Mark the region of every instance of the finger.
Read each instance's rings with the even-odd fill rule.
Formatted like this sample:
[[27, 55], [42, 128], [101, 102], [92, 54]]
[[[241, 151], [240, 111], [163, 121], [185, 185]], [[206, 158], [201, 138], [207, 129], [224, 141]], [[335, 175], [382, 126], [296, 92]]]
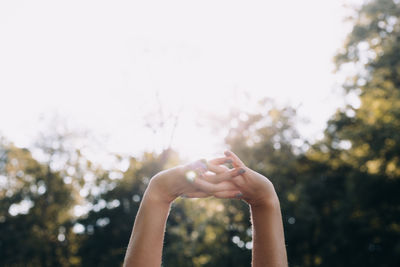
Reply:
[[187, 181], [191, 182], [191, 183], [198, 177], [203, 176], [206, 172], [207, 171], [202, 168], [203, 167], [199, 167], [195, 168], [197, 166], [195, 165], [186, 165], [184, 169], [184, 175]]
[[224, 152], [225, 156], [226, 156], [232, 159], [233, 161], [234, 166], [237, 167], [245, 167], [245, 164], [241, 161], [239, 157], [231, 151], [226, 151]]
[[222, 173], [229, 171], [229, 170], [230, 169], [225, 166], [221, 165], [216, 165], [209, 163], [208, 166], [208, 170], [217, 174]]
[[234, 190], [235, 188], [235, 186], [231, 183], [227, 182], [223, 182], [216, 184], [211, 183], [200, 177], [195, 179], [194, 178], [193, 185], [198, 189], [207, 193], [212, 193], [221, 191], [225, 191]]
[[207, 162], [204, 160], [197, 160], [197, 161], [189, 163], [190, 164], [185, 165], [185, 170], [187, 171], [192, 170], [201, 169], [205, 171], [207, 171]]
[[225, 199], [228, 198], [240, 198], [242, 197], [242, 193], [238, 190], [233, 190], [235, 191], [223, 191], [214, 193], [214, 197], [219, 198]]
[[228, 157], [219, 157], [221, 158], [216, 158], [208, 161], [208, 163], [216, 165], [227, 164], [233, 163], [232, 159], [231, 159]]
[[242, 176], [235, 176], [237, 177], [233, 177], [230, 181], [232, 183], [240, 190], [245, 189], [246, 187], [246, 181], [244, 177]]
[[230, 169], [226, 167], [221, 164], [229, 164], [233, 163], [233, 160], [229, 158], [225, 157], [219, 157], [221, 158], [216, 158], [209, 161], [208, 162], [208, 169], [213, 172], [216, 173], [220, 173], [225, 172]]
[[194, 170], [198, 176], [201, 176], [203, 175], [208, 171], [203, 169], [203, 168], [197, 168]]
[[183, 198], [204, 198], [212, 196], [212, 194], [204, 192], [202, 192], [198, 191], [200, 192], [196, 192], [188, 193], [180, 196]]
[[203, 176], [206, 181], [216, 184], [221, 182], [230, 180], [234, 177], [241, 175], [245, 172], [245, 170], [241, 168], [234, 168], [236, 169], [229, 170], [229, 171], [217, 174], [204, 174]]
[[225, 192], [226, 191], [238, 190], [237, 186], [235, 184], [228, 181], [224, 181], [219, 183], [220, 188], [224, 188]]

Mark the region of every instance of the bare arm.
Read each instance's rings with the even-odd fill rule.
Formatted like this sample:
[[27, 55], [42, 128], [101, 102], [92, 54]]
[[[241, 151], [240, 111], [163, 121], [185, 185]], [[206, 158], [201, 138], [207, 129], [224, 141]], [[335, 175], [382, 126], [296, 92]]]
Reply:
[[237, 197], [244, 199], [250, 206], [253, 231], [253, 240], [252, 263], [253, 267], [288, 267], [282, 219], [279, 201], [272, 183], [264, 176], [246, 167], [242, 161], [233, 153], [229, 151], [224, 154], [233, 160], [233, 165], [244, 170], [240, 176], [235, 177], [231, 180], [242, 193]]
[[153, 197], [151, 185], [150, 185], [144, 196], [137, 214], [125, 258], [124, 267], [146, 266], [147, 267], [157, 267], [161, 266], [162, 250], [162, 246], [164, 237], [165, 227], [170, 207], [170, 203], [161, 200]]
[[[171, 169], [162, 172], [153, 177], [145, 193], [138, 212], [135, 221], [124, 261], [124, 267], [158, 267], [161, 265], [162, 251], [165, 227], [171, 204], [178, 196], [184, 194], [188, 197], [206, 197], [212, 195], [213, 192], [217, 192], [229, 190], [229, 194], [234, 194], [239, 191], [232, 191], [232, 187], [225, 183], [214, 184], [202, 179], [188, 179], [186, 173], [196, 171], [200, 178], [206, 170], [205, 164], [203, 170], [198, 170], [199, 163], [197, 163]], [[221, 174], [215, 175], [214, 178], [220, 180], [221, 182], [237, 175], [237, 170], [233, 170]]]
[[269, 266], [284, 267], [288, 266], [285, 246], [283, 226], [279, 202], [277, 197], [271, 201], [256, 205], [250, 205], [251, 211], [251, 216], [253, 228], [253, 240], [252, 263], [253, 267]]

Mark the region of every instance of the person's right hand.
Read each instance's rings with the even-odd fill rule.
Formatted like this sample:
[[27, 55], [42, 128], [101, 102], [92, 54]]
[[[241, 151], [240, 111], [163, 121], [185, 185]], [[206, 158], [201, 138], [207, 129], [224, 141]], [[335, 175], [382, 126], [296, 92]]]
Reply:
[[[166, 203], [170, 203], [180, 196], [191, 198], [199, 198], [211, 196], [218, 192], [218, 194], [225, 194], [228, 192], [234, 195], [240, 193], [233, 184], [225, 182], [240, 174], [240, 168], [237, 168], [213, 175], [207, 174], [207, 165], [202, 161], [196, 161], [188, 164], [175, 167], [161, 172], [155, 175], [151, 180], [146, 192], [147, 196], [154, 200], [160, 201]], [[211, 177], [212, 177], [213, 182], [209, 182]]]
[[[274, 205], [279, 202], [273, 185], [268, 178], [249, 168], [243, 163], [237, 155], [230, 151], [226, 151], [225, 154], [226, 158], [216, 159], [209, 161], [212, 163], [216, 163], [220, 164], [227, 163], [232, 163], [233, 167], [238, 170], [238, 176], [233, 177], [223, 183], [229, 183], [241, 193], [234, 195], [235, 190], [214, 193], [213, 196], [225, 198], [227, 197], [234, 198], [232, 197], [243, 199], [253, 207], [258, 206], [265, 205], [269, 206]], [[216, 173], [221, 173], [231, 171], [226, 167], [221, 165], [217, 166], [209, 163], [209, 169]], [[232, 162], [227, 161], [229, 158]]]

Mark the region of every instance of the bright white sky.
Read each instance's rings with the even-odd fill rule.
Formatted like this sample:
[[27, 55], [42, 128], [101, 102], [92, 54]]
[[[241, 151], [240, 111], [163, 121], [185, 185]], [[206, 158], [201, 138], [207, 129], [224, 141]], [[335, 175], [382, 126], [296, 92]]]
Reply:
[[171, 132], [168, 128], [154, 136], [144, 125], [149, 115], [156, 112], [161, 101], [165, 115], [180, 112], [179, 124], [172, 145], [188, 158], [206, 157], [220, 150], [221, 138], [210, 134], [208, 128], [197, 125], [196, 120], [202, 113], [226, 114], [231, 107], [237, 105], [243, 108], [242, 93], [247, 92], [254, 98], [271, 97], [281, 104], [289, 104], [299, 108], [300, 115], [309, 119], [311, 123], [300, 128], [305, 137], [313, 138], [320, 134], [329, 116], [344, 102], [334, 77], [332, 59], [337, 49], [341, 47], [347, 30], [342, 21], [346, 12], [341, 5], [350, 1], [327, 0], [247, 1], [220, 0], [120, 1], [38, 1], [0, 1], [0, 132], [19, 146], [28, 146], [41, 128], [39, 121], [40, 116], [51, 118], [55, 114], [67, 119], [74, 128], [88, 129], [96, 134], [109, 136], [106, 148], [115, 152], [137, 154], [144, 150], [159, 150], [168, 143]]

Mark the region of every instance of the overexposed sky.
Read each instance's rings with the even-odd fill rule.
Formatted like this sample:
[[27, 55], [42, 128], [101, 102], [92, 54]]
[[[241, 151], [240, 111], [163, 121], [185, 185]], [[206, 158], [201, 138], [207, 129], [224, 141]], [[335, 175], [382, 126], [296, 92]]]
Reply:
[[349, 28], [343, 24], [345, 0], [230, 1], [226, 0], [200, 1], [183, 0], [159, 1], [152, 0], [142, 1], [17, 1], [0, 1], [0, 133], [20, 146], [28, 146], [40, 129], [39, 118], [57, 115], [66, 118], [75, 128], [84, 128], [109, 138], [105, 148], [111, 151], [136, 154], [144, 150], [158, 150], [169, 143], [173, 120], [168, 120], [164, 129], [155, 135], [143, 125], [149, 120], [154, 124], [160, 104], [165, 118], [170, 114], [180, 114], [172, 145], [188, 158], [207, 156], [220, 150], [221, 139], [209, 133], [208, 127], [199, 127], [195, 120], [204, 113], [226, 114], [232, 106], [238, 105], [244, 108], [245, 102], [241, 101], [243, 92], [247, 92], [254, 98], [271, 97], [281, 104], [289, 104], [299, 108], [300, 116], [310, 119], [310, 123], [300, 129], [306, 138], [314, 138], [321, 132], [328, 118], [343, 101], [342, 95], [336, 90], [338, 83], [333, 73], [333, 55], [342, 45]]

